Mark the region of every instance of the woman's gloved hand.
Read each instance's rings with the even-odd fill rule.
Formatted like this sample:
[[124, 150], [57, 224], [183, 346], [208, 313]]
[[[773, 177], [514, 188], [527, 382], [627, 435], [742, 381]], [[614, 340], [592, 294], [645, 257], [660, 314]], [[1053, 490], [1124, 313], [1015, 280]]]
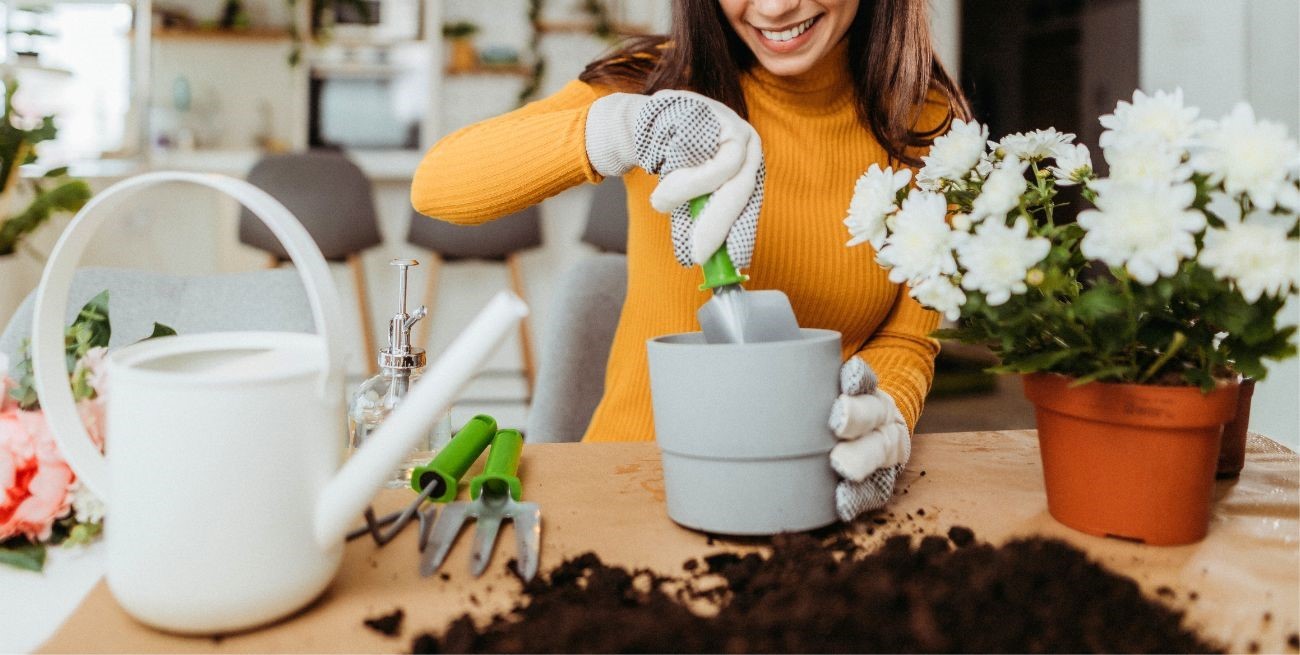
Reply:
[[829, 426], [840, 441], [833, 449], [830, 456], [832, 467], [842, 478], [836, 489], [836, 510], [842, 521], [850, 521], [862, 513], [883, 507], [892, 496], [896, 478], [910, 457], [910, 436], [906, 424], [893, 399], [886, 393], [877, 389], [877, 378], [869, 366], [860, 358], [852, 357], [841, 367], [840, 378], [841, 394], [832, 406]]
[[[586, 125], [586, 151], [593, 168], [603, 176], [620, 176], [635, 166], [661, 177], [650, 201], [656, 210], [671, 214], [675, 257], [684, 266], [698, 265], [708, 259], [725, 242], [734, 265], [740, 269], [750, 265], [765, 177], [760, 139], [753, 127], [724, 104], [690, 91], [664, 90], [651, 95], [616, 93], [597, 99], [589, 110]], [[713, 194], [696, 222], [690, 218], [689, 200], [707, 194]]]

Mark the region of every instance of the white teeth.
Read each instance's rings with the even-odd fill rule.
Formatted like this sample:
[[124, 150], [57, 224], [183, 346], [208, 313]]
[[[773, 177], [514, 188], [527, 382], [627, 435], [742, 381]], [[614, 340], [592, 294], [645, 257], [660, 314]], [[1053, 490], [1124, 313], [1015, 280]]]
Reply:
[[816, 17], [807, 20], [788, 30], [777, 32], [766, 30], [760, 30], [761, 34], [766, 38], [773, 41], [781, 42], [788, 41], [804, 33], [815, 21]]

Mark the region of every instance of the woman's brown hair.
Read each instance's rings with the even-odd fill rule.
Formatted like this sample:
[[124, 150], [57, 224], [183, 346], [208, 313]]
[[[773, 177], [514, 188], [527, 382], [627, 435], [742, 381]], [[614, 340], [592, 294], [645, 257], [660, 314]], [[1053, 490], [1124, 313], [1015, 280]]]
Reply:
[[[854, 84], [855, 104], [860, 121], [868, 127], [892, 159], [911, 165], [920, 165], [915, 149], [928, 147], [936, 137], [946, 132], [953, 118], [968, 119], [970, 110], [959, 87], [943, 68], [932, 47], [926, 0], [863, 0], [848, 31], [848, 59]], [[617, 51], [588, 65], [580, 76], [582, 81], [630, 92], [651, 93], [664, 89], [689, 89], [726, 104], [743, 117], [748, 114], [740, 84], [741, 73], [755, 65], [755, 57], [731, 27], [717, 0], [673, 0], [674, 22], [669, 36], [638, 36]], [[933, 90], [948, 103], [947, 116], [936, 126], [917, 126], [922, 108]], [[709, 62], [705, 65], [691, 66], [692, 62]]]

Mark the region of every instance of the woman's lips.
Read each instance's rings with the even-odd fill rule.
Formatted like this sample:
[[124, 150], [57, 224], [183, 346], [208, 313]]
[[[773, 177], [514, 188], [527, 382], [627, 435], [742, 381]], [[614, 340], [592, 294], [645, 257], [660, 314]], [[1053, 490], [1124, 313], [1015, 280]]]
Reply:
[[778, 31], [766, 30], [755, 27], [755, 31], [761, 44], [767, 49], [776, 53], [787, 53], [798, 49], [810, 39], [810, 35], [816, 27], [820, 16], [815, 16], [785, 30]]

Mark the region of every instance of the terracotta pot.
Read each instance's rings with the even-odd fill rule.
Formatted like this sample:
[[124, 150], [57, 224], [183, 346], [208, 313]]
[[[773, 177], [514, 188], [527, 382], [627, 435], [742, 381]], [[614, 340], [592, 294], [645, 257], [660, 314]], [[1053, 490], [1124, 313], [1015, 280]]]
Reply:
[[1244, 466], [1246, 441], [1249, 424], [1251, 402], [1256, 380], [1245, 378], [1240, 381], [1236, 415], [1224, 428], [1217, 466], [1216, 477], [1220, 479], [1237, 477]]
[[1049, 513], [1059, 522], [1083, 532], [1160, 545], [1184, 544], [1199, 541], [1206, 533], [1223, 425], [1234, 416], [1238, 394], [1237, 383], [1226, 383], [1204, 395], [1198, 388], [1102, 383], [1091, 383], [1070, 389], [1071, 378], [1052, 374], [1035, 374], [1023, 376], [1025, 395], [1035, 406]]

